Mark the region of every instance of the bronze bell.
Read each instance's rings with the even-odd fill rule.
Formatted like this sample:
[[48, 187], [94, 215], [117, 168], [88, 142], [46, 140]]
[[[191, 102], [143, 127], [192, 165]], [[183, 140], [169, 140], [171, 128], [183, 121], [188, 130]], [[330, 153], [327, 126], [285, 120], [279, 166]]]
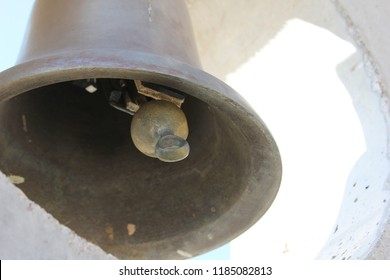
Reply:
[[276, 145], [266, 126], [247, 103], [226, 84], [201, 70], [188, 12], [184, 1], [176, 0], [153, 1], [137, 0], [36, 0], [28, 29], [16, 66], [0, 73], [0, 168], [4, 173], [21, 175], [26, 181], [19, 185], [26, 195], [79, 235], [119, 258], [150, 259], [178, 259], [199, 255], [222, 245], [240, 235], [263, 216], [276, 196], [281, 180], [281, 159]]

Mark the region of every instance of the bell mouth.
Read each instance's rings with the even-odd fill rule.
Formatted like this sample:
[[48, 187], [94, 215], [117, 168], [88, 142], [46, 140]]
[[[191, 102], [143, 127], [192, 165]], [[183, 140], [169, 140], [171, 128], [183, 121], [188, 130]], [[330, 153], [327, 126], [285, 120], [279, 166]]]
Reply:
[[[66, 67], [61, 70], [53, 70], [61, 61], [66, 64], [70, 62], [62, 58], [45, 59], [54, 63], [50, 66], [34, 61], [17, 66], [21, 71], [11, 69], [0, 75], [3, 101], [0, 105], [0, 170], [23, 177], [26, 181], [18, 186], [28, 197], [82, 237], [120, 258], [151, 259], [175, 259], [198, 255], [215, 248], [233, 239], [252, 225], [266, 212], [276, 195], [280, 183], [281, 169], [279, 154], [271, 136], [262, 122], [231, 89], [221, 82], [200, 70], [171, 61], [168, 68], [164, 58], [157, 57], [154, 61], [163, 64], [146, 65], [130, 68], [105, 68], [100, 57], [100, 68], [90, 68], [85, 66], [93, 63], [87, 59], [80, 60], [85, 67]], [[119, 78], [139, 79], [171, 87], [186, 93], [186, 100], [182, 108], [187, 117], [190, 133], [187, 140], [191, 147], [191, 152], [187, 158], [179, 162], [168, 163], [144, 156], [134, 147], [129, 132], [131, 117], [111, 107], [101, 93], [89, 93], [72, 83], [77, 79], [65, 80], [75, 75], [84, 78], [108, 79], [115, 75]], [[179, 253], [183, 251], [189, 253], [184, 256]], [[19, 72], [16, 76], [9, 74]]]

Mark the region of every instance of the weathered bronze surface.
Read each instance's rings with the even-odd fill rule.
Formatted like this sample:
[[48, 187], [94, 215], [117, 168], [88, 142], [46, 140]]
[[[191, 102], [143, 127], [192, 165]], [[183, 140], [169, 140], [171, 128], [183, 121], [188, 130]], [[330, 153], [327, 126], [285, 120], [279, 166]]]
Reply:
[[[17, 66], [0, 73], [0, 168], [4, 173], [19, 175], [26, 179], [19, 186], [30, 199], [38, 203], [62, 223], [83, 237], [120, 258], [153, 259], [179, 259], [204, 253], [233, 239], [254, 224], [269, 208], [277, 193], [281, 178], [281, 160], [276, 144], [263, 122], [243, 99], [226, 84], [201, 70], [186, 6], [182, 1], [174, 0], [155, 1], [89, 0], [37, 0]], [[180, 106], [187, 118], [190, 131], [187, 141], [192, 151], [184, 161], [169, 163], [145, 156], [134, 147], [129, 134], [131, 116], [113, 108], [99, 84], [113, 80], [138, 80], [163, 86], [185, 94], [185, 102]], [[97, 81], [96, 92], [92, 83], [87, 90], [75, 84], [82, 81]]]
[[132, 120], [131, 127], [131, 135], [134, 144], [137, 148], [139, 150], [147, 156], [154, 157], [166, 162], [175, 162], [185, 159], [189, 154], [190, 147], [186, 140], [188, 136], [189, 131], [186, 117], [182, 110], [172, 103], [164, 100], [154, 100], [146, 103], [136, 112]]

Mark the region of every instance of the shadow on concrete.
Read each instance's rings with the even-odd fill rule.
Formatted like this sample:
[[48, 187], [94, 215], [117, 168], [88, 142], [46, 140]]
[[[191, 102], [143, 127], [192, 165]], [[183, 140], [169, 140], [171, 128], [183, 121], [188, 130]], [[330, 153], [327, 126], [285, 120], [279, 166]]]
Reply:
[[294, 18], [300, 19], [326, 29], [341, 37], [345, 30], [334, 18], [339, 16], [332, 2], [325, 0], [314, 1], [310, 0], [297, 0], [293, 1], [275, 0], [247, 0], [243, 1], [227, 0], [186, 0], [190, 11], [199, 52], [204, 70], [224, 80], [228, 74], [234, 71], [252, 57], [270, 41], [284, 26], [287, 21]]

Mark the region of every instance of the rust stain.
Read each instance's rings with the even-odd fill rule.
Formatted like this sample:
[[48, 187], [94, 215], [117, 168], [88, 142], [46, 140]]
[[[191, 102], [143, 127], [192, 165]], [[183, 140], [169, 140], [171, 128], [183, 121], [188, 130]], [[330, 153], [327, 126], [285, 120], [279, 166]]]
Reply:
[[109, 241], [113, 241], [114, 239], [114, 230], [111, 224], [106, 224], [105, 228], [105, 232], [107, 237]]
[[134, 224], [129, 223], [128, 225], [127, 223], [127, 231], [129, 236], [131, 236], [135, 234], [136, 230], [136, 225]]
[[22, 118], [22, 127], [23, 131], [27, 133], [28, 132], [27, 121], [26, 117], [23, 113]]

